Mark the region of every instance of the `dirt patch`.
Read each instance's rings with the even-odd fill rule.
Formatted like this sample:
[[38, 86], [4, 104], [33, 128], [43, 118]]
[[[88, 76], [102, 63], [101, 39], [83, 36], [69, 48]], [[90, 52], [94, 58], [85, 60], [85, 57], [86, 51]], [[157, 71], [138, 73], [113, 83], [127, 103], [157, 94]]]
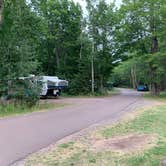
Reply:
[[133, 152], [142, 151], [146, 149], [148, 149], [154, 146], [155, 146], [156, 138], [156, 137], [151, 135], [147, 135], [129, 134], [131, 135], [124, 136], [120, 136], [109, 139], [98, 140], [93, 142], [92, 149], [92, 150], [96, 152], [103, 151], [110, 151], [117, 152], [128, 153]]

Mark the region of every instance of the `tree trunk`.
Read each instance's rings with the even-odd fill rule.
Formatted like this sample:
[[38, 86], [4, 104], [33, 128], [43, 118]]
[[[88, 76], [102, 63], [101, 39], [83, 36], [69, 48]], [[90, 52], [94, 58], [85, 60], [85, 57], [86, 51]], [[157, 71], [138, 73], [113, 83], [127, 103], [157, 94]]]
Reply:
[[[80, 51], [79, 55], [80, 57], [80, 61], [82, 58], [82, 51], [83, 47], [82, 38], [82, 31], [81, 33], [81, 37], [80, 41], [81, 39], [80, 47]], [[81, 28], [81, 30], [82, 30], [82, 29]]]
[[157, 83], [153, 83], [151, 89], [151, 94], [154, 96], [158, 96], [160, 93], [160, 87]]
[[103, 93], [104, 93], [103, 78], [102, 74], [100, 77], [100, 92]]
[[[156, 68], [155, 68], [151, 65], [150, 64], [151, 76], [151, 83], [152, 81], [151, 86], [151, 94], [155, 96], [158, 96], [160, 93], [160, 84], [155, 82], [155, 81], [154, 77], [155, 79]], [[157, 36], [154, 36], [152, 39], [151, 53], [153, 54], [157, 52], [158, 52], [158, 41]]]
[[2, 23], [2, 4], [3, 4], [2, 0], [0, 0], [0, 26]]
[[134, 89], [138, 88], [137, 87], [137, 78], [136, 74], [135, 67], [132, 67], [131, 70], [131, 80], [133, 88]]
[[56, 50], [55, 48], [55, 55], [57, 67], [58, 71], [60, 68], [60, 55], [58, 47]]
[[153, 54], [154, 53], [158, 52], [158, 41], [157, 36], [154, 36], [152, 39], [151, 53]]

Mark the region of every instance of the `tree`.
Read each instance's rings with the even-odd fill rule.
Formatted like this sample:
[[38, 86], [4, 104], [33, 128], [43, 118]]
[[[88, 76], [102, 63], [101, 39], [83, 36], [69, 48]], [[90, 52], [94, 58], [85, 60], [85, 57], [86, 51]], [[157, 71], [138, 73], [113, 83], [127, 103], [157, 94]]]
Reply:
[[3, 90], [4, 88], [3, 95], [8, 96], [12, 90], [12, 86], [13, 80], [17, 79], [21, 76], [26, 76], [30, 74], [35, 72], [38, 65], [37, 59], [36, 57], [38, 45], [38, 35], [39, 33], [36, 24], [38, 24], [39, 20], [37, 16], [32, 12], [30, 7], [25, 3], [27, 2], [23, 0], [15, 1], [10, 0], [8, 1], [4, 1], [3, 5], [4, 7], [3, 12], [3, 16], [4, 20], [0, 32], [0, 64], [1, 68], [0, 72], [1, 84]]
[[[164, 26], [165, 28], [165, 17], [166, 11], [165, 13], [166, 0], [162, 1], [160, 0], [156, 2], [157, 1], [151, 0], [144, 0], [140, 1], [136, 0], [124, 0], [123, 4], [120, 10], [121, 14], [122, 13], [121, 17], [120, 24], [118, 31], [119, 31], [121, 35], [117, 36], [121, 44], [122, 43], [124, 49], [123, 51], [125, 58], [127, 54], [134, 51], [138, 52], [140, 56], [142, 56], [149, 55], [145, 57], [148, 59], [152, 59], [150, 58], [154, 56], [151, 54], [155, 54], [163, 49], [164, 40], [162, 35], [165, 31]], [[160, 90], [160, 86], [161, 82], [154, 79], [155, 73], [157, 72], [154, 64], [154, 61], [149, 60], [146, 60], [148, 64], [148, 68], [150, 71], [147, 79], [149, 80], [152, 94], [157, 95], [159, 94]], [[141, 61], [144, 63], [145, 61]], [[162, 80], [161, 77], [160, 80]], [[158, 55], [159, 56], [162, 54]]]
[[86, 33], [83, 32], [81, 36], [81, 56], [78, 62], [78, 69], [77, 67], [78, 72], [74, 74], [74, 78], [72, 82], [71, 83], [69, 91], [70, 94], [89, 94], [91, 91], [91, 53], [91, 46], [92, 44], [88, 37]]
[[50, 0], [46, 2], [41, 1], [38, 5], [38, 9], [43, 17], [44, 18], [45, 26], [41, 48], [41, 55], [39, 58], [40, 63], [41, 61], [42, 68], [42, 72], [43, 72], [50, 75], [59, 75], [65, 78], [71, 79], [73, 75], [73, 70], [76, 70], [78, 64], [77, 61], [79, 57], [80, 45], [78, 41], [81, 31], [81, 20], [82, 16], [80, 6], [71, 1], [65, 0], [60, 1], [60, 0]]
[[33, 7], [38, 14], [39, 12], [44, 21], [44, 26], [42, 33], [43, 39], [41, 40], [41, 44], [40, 55], [38, 59], [41, 65], [40, 68], [42, 73], [49, 75], [56, 75], [62, 78], [69, 80], [70, 84], [69, 88], [68, 88], [67, 92], [71, 94], [85, 93], [89, 93], [90, 89], [89, 90], [90, 80], [90, 60], [91, 48], [90, 50], [91, 43], [85, 31], [86, 27], [86, 23], [82, 16], [82, 11], [80, 6], [72, 1], [65, 0], [61, 1], [60, 0], [52, 1], [54, 0], [44, 1], [39, 1], [33, 0], [32, 3]]
[[108, 78], [113, 67], [112, 63], [113, 61], [113, 50], [112, 46], [113, 40], [113, 35], [115, 28], [116, 21], [114, 4], [112, 4], [108, 5], [104, 0], [100, 1], [91, 1], [87, 0], [87, 7], [89, 14], [88, 22], [89, 24], [89, 34], [91, 37], [93, 41], [94, 45], [94, 63], [95, 77], [95, 81], [96, 89], [102, 92], [108, 80]]

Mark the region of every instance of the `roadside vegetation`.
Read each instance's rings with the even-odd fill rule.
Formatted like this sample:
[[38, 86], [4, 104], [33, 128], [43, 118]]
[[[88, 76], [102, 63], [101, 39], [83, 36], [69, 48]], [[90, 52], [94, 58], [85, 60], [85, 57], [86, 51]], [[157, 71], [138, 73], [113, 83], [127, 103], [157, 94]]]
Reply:
[[162, 105], [149, 108], [139, 113], [133, 118], [129, 120], [126, 120], [112, 126], [108, 126], [103, 129], [98, 130], [92, 133], [87, 136], [58, 145], [32, 155], [25, 160], [24, 166], [32, 166], [36, 165], [49, 166], [67, 166], [71, 165], [76, 166], [102, 166], [116, 166], [120, 165], [127, 166], [140, 166], [144, 165], [149, 166], [159, 166], [161, 162], [166, 156], [166, 130], [165, 126], [166, 120], [166, 105]]
[[91, 92], [86, 94], [82, 93], [84, 94], [75, 95], [71, 95], [67, 93], [63, 93], [63, 97], [78, 98], [82, 98], [87, 97], [85, 98], [94, 97], [110, 97], [116, 95], [120, 93], [120, 90], [117, 88], [112, 88], [114, 87], [110, 88], [104, 88], [106, 89], [102, 92], [98, 92], [92, 93]]
[[4, 104], [6, 105], [1, 104], [0, 107], [0, 118], [8, 117], [13, 116], [24, 114], [26, 114], [34, 112], [38, 112], [47, 111], [53, 109], [54, 109], [54, 110], [58, 108], [64, 107], [68, 104], [62, 103], [54, 103], [42, 102], [44, 103], [39, 103], [31, 107], [30, 107], [25, 104], [26, 105], [20, 104], [12, 104], [14, 103], [8, 104]]
[[165, 92], [161, 92], [160, 95], [156, 96], [153, 96], [149, 93], [144, 94], [144, 97], [148, 99], [153, 99], [159, 101], [159, 100], [164, 101], [166, 102], [166, 92], [164, 91]]

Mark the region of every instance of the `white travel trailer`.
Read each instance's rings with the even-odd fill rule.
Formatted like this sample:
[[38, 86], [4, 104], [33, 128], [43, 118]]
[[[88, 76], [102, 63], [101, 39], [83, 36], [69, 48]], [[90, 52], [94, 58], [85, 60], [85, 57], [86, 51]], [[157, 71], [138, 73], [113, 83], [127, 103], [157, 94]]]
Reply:
[[26, 80], [30, 80], [32, 84], [39, 82], [40, 82], [39, 86], [41, 86], [40, 89], [41, 89], [40, 94], [41, 97], [54, 96], [60, 96], [61, 92], [61, 90], [67, 87], [68, 85], [68, 81], [59, 79], [58, 77], [54, 76], [39, 76], [31, 75], [27, 77], [21, 77], [18, 79]]
[[40, 76], [39, 78], [38, 76], [38, 81], [39, 79], [42, 83], [41, 93], [40, 95], [44, 97], [49, 96], [59, 96], [61, 92], [61, 90], [67, 87], [68, 85], [68, 81], [59, 79], [58, 77], [54, 76]]

